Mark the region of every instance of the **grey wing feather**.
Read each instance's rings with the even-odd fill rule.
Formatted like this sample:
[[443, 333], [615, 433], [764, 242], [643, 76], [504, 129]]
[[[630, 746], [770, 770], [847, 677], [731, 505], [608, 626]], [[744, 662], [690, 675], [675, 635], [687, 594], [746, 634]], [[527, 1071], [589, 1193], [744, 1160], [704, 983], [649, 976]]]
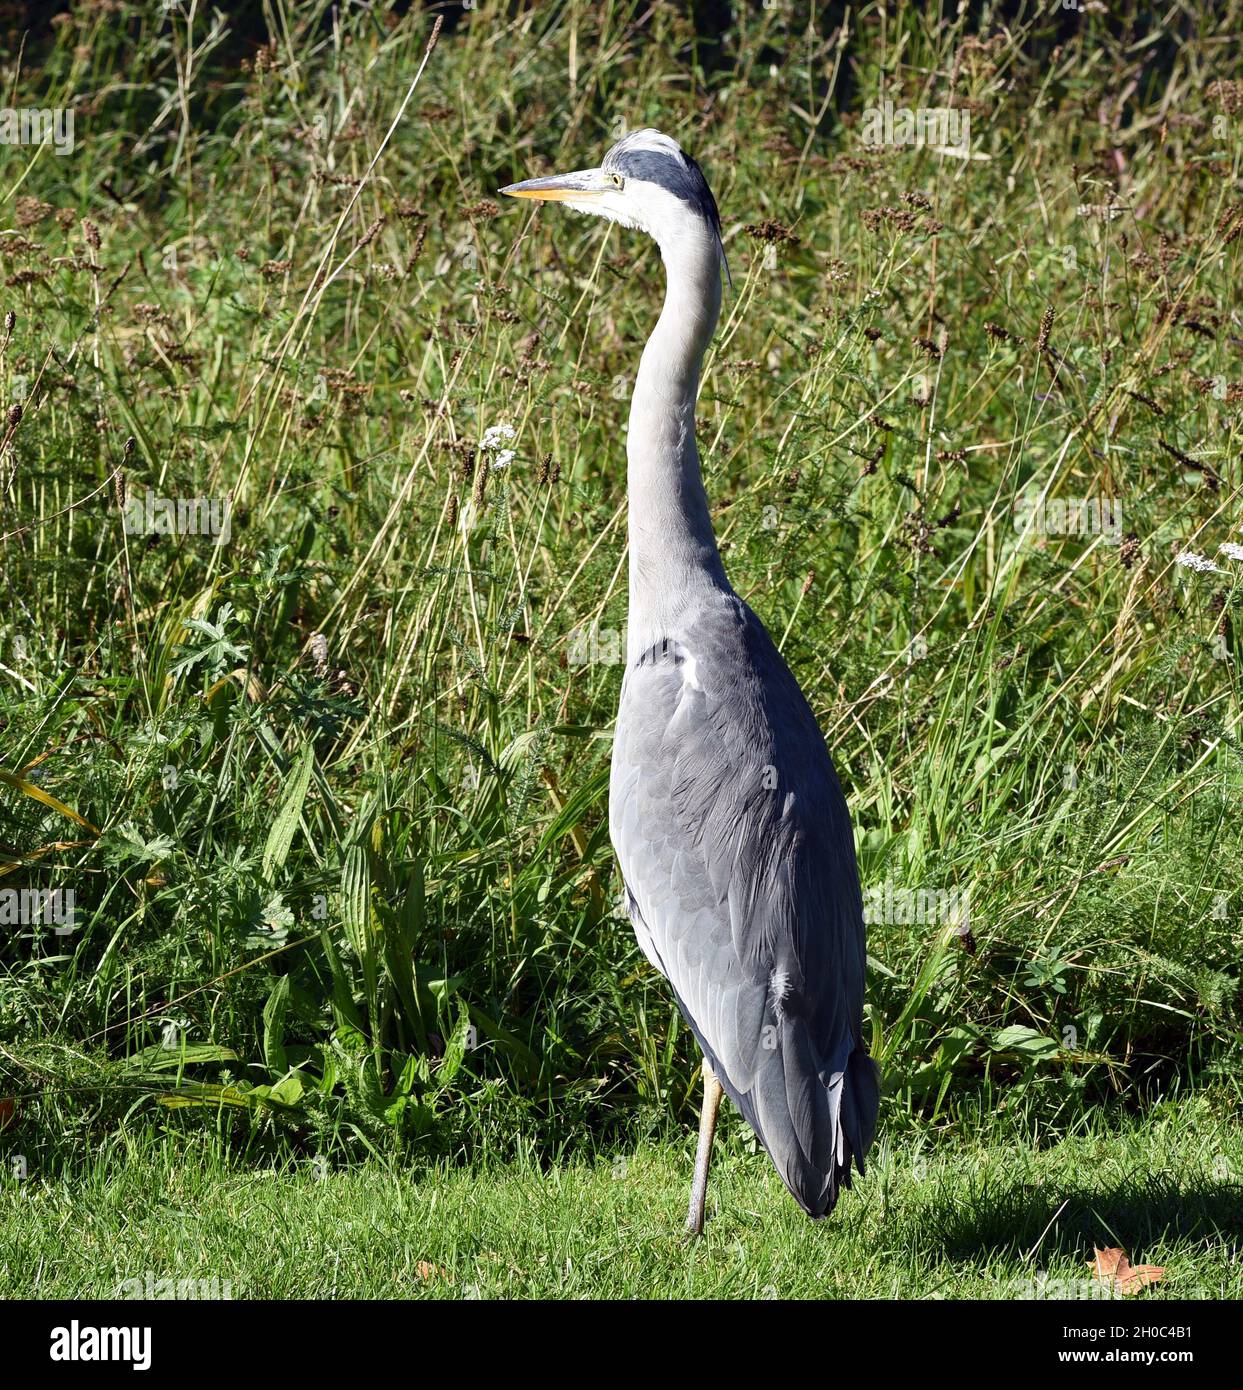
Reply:
[[682, 632], [647, 651], [627, 670], [615, 737], [610, 795], [610, 833], [621, 866], [637, 938], [646, 956], [670, 981], [684, 1016], [723, 1086], [760, 1138], [791, 1193], [813, 1217], [827, 1214], [872, 1143], [878, 1100], [877, 1076], [861, 1040], [865, 958], [862, 906], [848, 813], [822, 735], [801, 692], [757, 617], [731, 594], [698, 613]]

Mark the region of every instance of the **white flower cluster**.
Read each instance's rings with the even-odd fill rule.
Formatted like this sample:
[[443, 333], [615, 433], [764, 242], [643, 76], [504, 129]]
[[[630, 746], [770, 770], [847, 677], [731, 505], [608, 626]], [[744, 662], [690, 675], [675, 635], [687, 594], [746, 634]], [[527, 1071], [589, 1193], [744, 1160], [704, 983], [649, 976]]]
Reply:
[[1219, 573], [1223, 572], [1206, 557], [1195, 552], [1185, 551], [1178, 554], [1175, 558], [1175, 564], [1196, 572], [1210, 572]]
[[492, 469], [504, 468], [512, 462], [516, 455], [514, 450], [501, 447], [503, 443], [516, 439], [516, 431], [513, 426], [507, 423], [501, 423], [489, 427], [482, 436], [481, 445], [482, 450], [495, 454], [491, 464]]

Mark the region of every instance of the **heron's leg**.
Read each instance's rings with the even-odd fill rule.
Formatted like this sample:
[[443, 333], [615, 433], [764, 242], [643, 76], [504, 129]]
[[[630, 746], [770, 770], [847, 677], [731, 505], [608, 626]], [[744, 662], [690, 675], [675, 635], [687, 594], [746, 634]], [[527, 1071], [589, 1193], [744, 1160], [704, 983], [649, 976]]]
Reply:
[[704, 1091], [694, 1172], [686, 1228], [689, 1234], [700, 1235], [703, 1229], [708, 1179], [714, 1136], [723, 1088], [705, 1058], [702, 1069]]

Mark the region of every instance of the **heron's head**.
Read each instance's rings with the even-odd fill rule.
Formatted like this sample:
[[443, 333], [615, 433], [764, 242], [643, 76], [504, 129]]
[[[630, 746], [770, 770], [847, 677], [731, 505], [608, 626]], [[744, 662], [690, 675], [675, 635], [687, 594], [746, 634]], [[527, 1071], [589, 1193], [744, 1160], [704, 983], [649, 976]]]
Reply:
[[499, 192], [513, 197], [559, 202], [575, 210], [601, 216], [646, 233], [657, 241], [666, 257], [684, 246], [707, 242], [716, 249], [725, 265], [720, 218], [716, 202], [699, 165], [670, 137], [650, 128], [628, 133], [610, 149], [599, 167], [524, 181], [504, 187]]

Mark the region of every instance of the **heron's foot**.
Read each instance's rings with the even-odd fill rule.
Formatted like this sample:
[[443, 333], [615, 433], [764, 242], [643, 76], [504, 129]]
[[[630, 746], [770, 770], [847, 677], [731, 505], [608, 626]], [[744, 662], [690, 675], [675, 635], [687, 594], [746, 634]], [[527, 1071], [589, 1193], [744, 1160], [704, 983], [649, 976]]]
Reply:
[[691, 1238], [702, 1236], [707, 1215], [707, 1171], [701, 1172], [697, 1161], [695, 1174], [692, 1184], [684, 1232]]

